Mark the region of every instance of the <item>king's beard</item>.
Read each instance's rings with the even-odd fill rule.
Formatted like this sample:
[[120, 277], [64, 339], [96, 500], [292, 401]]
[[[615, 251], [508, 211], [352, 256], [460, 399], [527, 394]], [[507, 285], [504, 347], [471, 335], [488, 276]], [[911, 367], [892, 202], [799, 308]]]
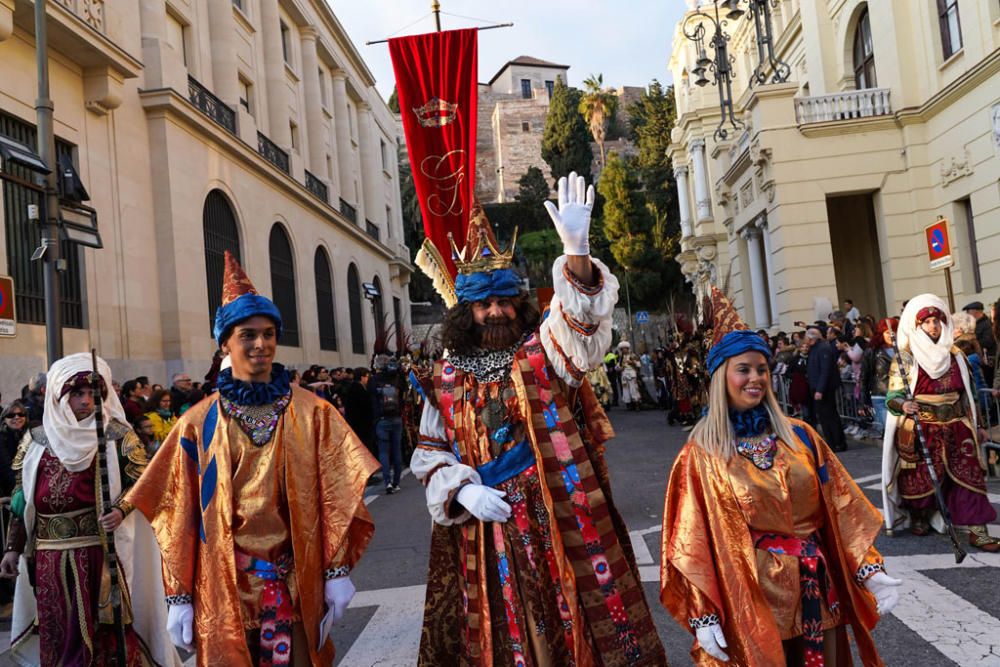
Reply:
[[483, 325], [477, 325], [477, 338], [481, 349], [493, 351], [510, 348], [521, 340], [524, 332], [524, 328], [519, 318], [497, 317], [499, 318], [488, 318]]

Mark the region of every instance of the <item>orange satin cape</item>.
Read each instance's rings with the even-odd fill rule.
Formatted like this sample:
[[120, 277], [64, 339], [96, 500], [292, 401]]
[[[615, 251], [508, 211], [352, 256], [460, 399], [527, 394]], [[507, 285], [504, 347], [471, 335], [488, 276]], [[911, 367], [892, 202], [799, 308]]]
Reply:
[[[661, 577], [661, 602], [682, 626], [690, 631], [689, 620], [707, 613], [718, 613], [728, 645], [729, 664], [745, 667], [786, 667], [781, 637], [768, 603], [757, 580], [755, 547], [727, 474], [726, 461], [707, 452], [694, 441], [687, 442], [673, 465], [667, 490], [662, 531]], [[791, 419], [793, 425], [805, 427], [816, 447], [816, 465], [825, 466], [829, 480], [820, 485], [823, 522], [821, 542], [846, 621], [850, 622], [863, 664], [867, 667], [883, 666], [870, 633], [878, 620], [874, 597], [855, 582], [849, 563], [861, 563], [881, 529], [882, 518], [816, 432], [802, 421]], [[695, 644], [690, 653], [696, 665], [722, 665]], [[697, 608], [697, 601], [707, 601], [714, 609]]]
[[[215, 394], [186, 411], [127, 497], [151, 522], [162, 553], [164, 587], [167, 594], [192, 594], [195, 618], [194, 630], [199, 667], [251, 665], [238, 594], [232, 528], [233, 505], [240, 501], [232, 487], [231, 438], [247, 438], [237, 423], [224, 413]], [[290, 530], [301, 615], [312, 665], [332, 665], [335, 647], [327, 640], [317, 652], [319, 625], [325, 607], [323, 571], [334, 562], [353, 566], [366, 548], [375, 528], [362, 498], [367, 479], [379, 466], [332, 405], [293, 385], [291, 402], [280, 418], [269, 447], [282, 438], [284, 482], [288, 501]]]

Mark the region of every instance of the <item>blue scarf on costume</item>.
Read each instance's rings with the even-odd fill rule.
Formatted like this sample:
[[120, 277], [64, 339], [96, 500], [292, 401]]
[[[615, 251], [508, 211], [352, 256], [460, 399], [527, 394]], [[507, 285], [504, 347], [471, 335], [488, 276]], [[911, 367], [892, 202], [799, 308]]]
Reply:
[[468, 274], [459, 274], [456, 280], [455, 289], [459, 303], [472, 303], [485, 300], [490, 297], [509, 297], [518, 295], [522, 288], [522, 281], [518, 276], [516, 272], [510, 269], [498, 269], [493, 271]]
[[742, 412], [729, 408], [729, 417], [737, 437], [755, 437], [763, 434], [770, 429], [770, 418], [765, 406], [759, 405], [753, 409]]
[[218, 374], [217, 386], [221, 395], [233, 403], [242, 406], [259, 406], [272, 404], [290, 393], [290, 376], [282, 364], [274, 363], [272, 367], [272, 378], [270, 382], [246, 382], [233, 377], [231, 368], [224, 369]]

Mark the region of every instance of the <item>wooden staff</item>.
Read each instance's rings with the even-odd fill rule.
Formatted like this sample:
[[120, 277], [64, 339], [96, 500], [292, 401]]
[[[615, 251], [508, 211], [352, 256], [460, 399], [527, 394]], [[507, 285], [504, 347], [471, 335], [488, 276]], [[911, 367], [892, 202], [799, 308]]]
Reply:
[[[122, 599], [119, 578], [119, 568], [113, 533], [107, 533], [98, 519], [99, 534], [109, 572], [110, 584], [110, 601], [112, 605], [113, 619], [117, 637], [116, 658], [118, 667], [125, 667], [127, 663], [126, 634], [122, 616]], [[94, 390], [95, 420], [98, 448], [97, 454], [100, 491], [97, 495], [97, 515], [99, 520], [111, 506], [108, 464], [106, 451], [107, 441], [104, 427], [103, 404], [102, 393], [100, 389], [102, 382], [97, 363], [96, 349], [92, 349], [93, 374], [91, 383]]]

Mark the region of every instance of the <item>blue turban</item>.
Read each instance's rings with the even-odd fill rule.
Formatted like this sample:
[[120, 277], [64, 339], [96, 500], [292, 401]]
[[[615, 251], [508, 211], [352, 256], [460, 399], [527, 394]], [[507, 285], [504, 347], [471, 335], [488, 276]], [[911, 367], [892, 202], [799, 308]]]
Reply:
[[707, 358], [707, 364], [710, 376], [728, 359], [750, 351], [761, 352], [769, 361], [772, 355], [771, 350], [758, 333], [748, 330], [734, 330], [724, 335], [722, 339], [710, 349]]
[[216, 312], [213, 334], [219, 345], [223, 344], [223, 339], [234, 326], [254, 316], [266, 316], [274, 321], [279, 340], [282, 332], [282, 321], [280, 312], [274, 303], [268, 298], [252, 293], [245, 293], [227, 304], [220, 306]]
[[468, 274], [459, 274], [456, 281], [455, 289], [459, 303], [471, 303], [485, 300], [490, 297], [507, 297], [519, 295], [522, 288], [522, 281], [512, 269], [499, 269], [488, 272], [479, 272]]

